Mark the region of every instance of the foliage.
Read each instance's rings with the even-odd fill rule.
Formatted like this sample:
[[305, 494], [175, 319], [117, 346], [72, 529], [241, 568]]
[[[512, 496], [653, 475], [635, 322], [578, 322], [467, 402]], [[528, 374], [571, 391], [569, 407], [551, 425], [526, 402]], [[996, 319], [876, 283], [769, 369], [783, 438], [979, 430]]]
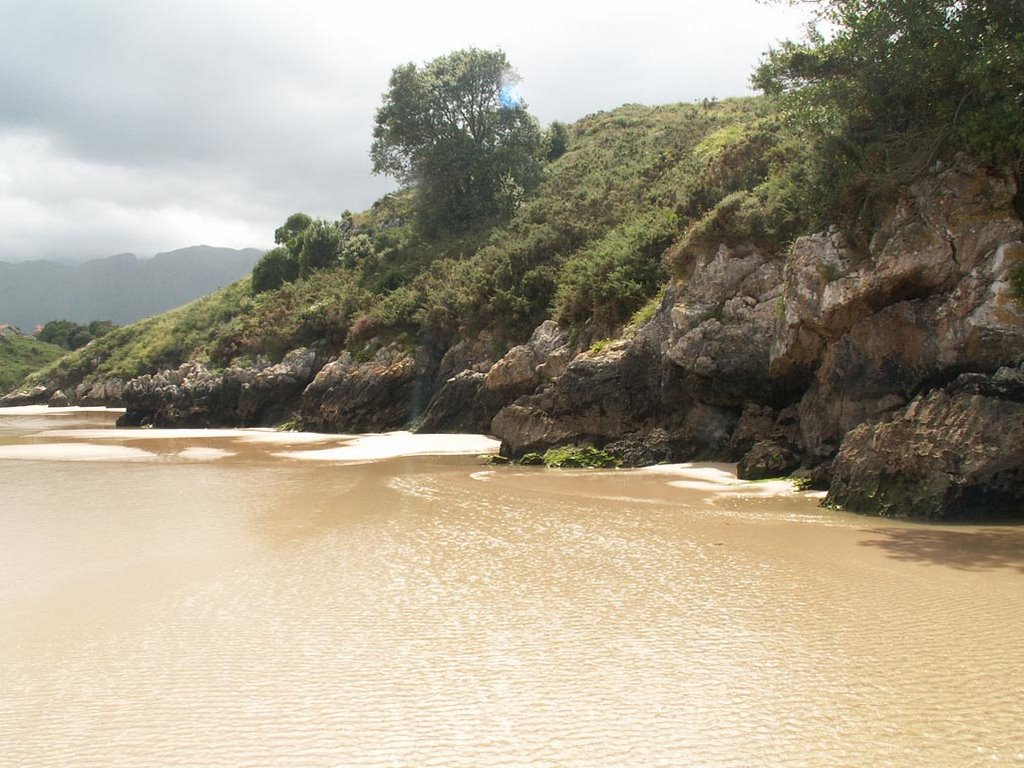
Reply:
[[26, 336], [15, 335], [11, 336], [0, 336], [0, 395], [14, 388], [29, 374], [59, 358], [67, 352], [64, 348]]
[[254, 294], [276, 289], [286, 283], [295, 281], [299, 274], [299, 262], [287, 248], [279, 246], [266, 252], [252, 269], [251, 286]]
[[41, 342], [55, 345], [67, 350], [75, 350], [85, 346], [95, 338], [99, 338], [108, 333], [116, 327], [112, 321], [93, 321], [88, 324], [80, 324], [65, 320], [54, 320], [46, 323], [35, 336]]
[[815, 145], [815, 154], [821, 159], [817, 182], [835, 189], [831, 208], [859, 217], [861, 226], [870, 227], [879, 207], [890, 201], [891, 191], [926, 170], [936, 157], [964, 149], [986, 161], [1015, 167], [1019, 177], [1024, 167], [1024, 3], [1015, 0], [814, 0], [818, 18], [829, 30], [828, 37], [812, 28], [806, 43], [787, 42], [770, 52], [752, 78], [755, 85], [769, 94], [782, 96], [790, 119]]
[[656, 210], [634, 217], [608, 232], [604, 237], [578, 252], [563, 265], [558, 277], [554, 308], [554, 318], [564, 325], [580, 324], [589, 320], [598, 327], [612, 329], [622, 324], [654, 294], [667, 277], [662, 258], [663, 253], [676, 237], [677, 216], [670, 210]]
[[568, 125], [559, 121], [554, 121], [549, 126], [544, 135], [544, 142], [545, 156], [548, 162], [556, 160], [567, 152], [570, 138]]
[[509, 213], [508, 189], [517, 187], [529, 192], [539, 181], [542, 138], [538, 125], [515, 94], [518, 77], [503, 53], [469, 48], [437, 58], [420, 67], [412, 63], [396, 67], [375, 118], [374, 139], [371, 150], [374, 172], [387, 174], [416, 189], [417, 220], [424, 232], [461, 231], [482, 219]]
[[289, 216], [283, 225], [275, 230], [274, 240], [276, 245], [289, 245], [312, 224], [312, 218], [306, 214], [301, 212], [297, 212]]
[[249, 280], [244, 279], [216, 292], [177, 309], [114, 329], [85, 348], [73, 351], [32, 374], [27, 381], [31, 383], [44, 383], [63, 387], [66, 382], [81, 382], [106, 377], [128, 378], [166, 368], [175, 367], [190, 359], [209, 359], [209, 345], [233, 318], [248, 311], [252, 305]]
[[344, 233], [340, 224], [336, 222], [331, 222], [321, 219], [316, 219], [301, 233], [298, 245], [298, 255], [299, 277], [306, 277], [314, 270], [332, 266], [338, 262]]

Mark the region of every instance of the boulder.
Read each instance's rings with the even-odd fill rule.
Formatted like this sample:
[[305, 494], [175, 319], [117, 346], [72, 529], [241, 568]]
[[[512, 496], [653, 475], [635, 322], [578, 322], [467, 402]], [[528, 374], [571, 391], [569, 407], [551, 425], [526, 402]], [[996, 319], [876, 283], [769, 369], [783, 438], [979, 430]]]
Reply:
[[757, 480], [787, 476], [800, 466], [800, 458], [790, 447], [773, 440], [761, 440], [754, 444], [751, 448], [740, 460], [737, 466], [737, 475], [740, 479], [749, 480]]
[[66, 407], [70, 405], [70, 401], [66, 394], [61, 390], [56, 390], [49, 398], [47, 402], [48, 407]]
[[1024, 369], [1003, 367], [992, 376], [973, 374], [959, 377], [951, 385], [918, 396], [907, 408], [883, 422], [856, 427], [847, 434], [831, 469], [831, 484], [825, 504], [855, 511], [886, 516], [940, 520], [1024, 519]]

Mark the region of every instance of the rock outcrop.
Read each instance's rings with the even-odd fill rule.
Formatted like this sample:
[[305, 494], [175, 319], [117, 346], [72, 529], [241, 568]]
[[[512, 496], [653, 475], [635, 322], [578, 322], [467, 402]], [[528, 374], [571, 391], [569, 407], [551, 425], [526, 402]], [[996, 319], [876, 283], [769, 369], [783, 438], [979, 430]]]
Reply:
[[316, 354], [312, 350], [300, 349], [289, 353], [279, 364], [258, 366], [252, 368], [230, 367], [221, 372], [212, 372], [200, 363], [185, 363], [177, 369], [138, 377], [129, 381], [121, 390], [121, 397], [127, 412], [117, 421], [120, 426], [152, 425], [162, 427], [255, 426], [275, 423], [298, 406], [298, 399], [319, 368]]
[[46, 386], [35, 386], [30, 389], [20, 390], [6, 394], [0, 398], [0, 407], [20, 407], [24, 406], [45, 404], [52, 393]]
[[991, 377], [974, 374], [960, 376], [951, 385], [917, 396], [908, 407], [881, 423], [860, 425], [848, 433], [833, 464], [831, 486], [825, 503], [856, 511], [887, 516], [930, 519], [985, 520], [1021, 517], [1024, 513], [1024, 369], [1003, 368]]
[[[831, 487], [829, 502], [868, 512], [936, 518], [1023, 513], [1021, 496], [1020, 407], [1016, 381], [1024, 355], [1024, 303], [1013, 291], [1011, 276], [1024, 270], [1024, 227], [1014, 208], [1015, 179], [960, 161], [935, 170], [908, 188], [864, 247], [853, 247], [836, 228], [799, 238], [784, 252], [769, 252], [750, 242], [688, 252], [680, 274], [667, 288], [655, 315], [631, 337], [579, 350], [553, 321], [541, 324], [527, 342], [496, 357], [496, 337], [489, 332], [448, 345], [424, 340], [415, 351], [388, 346], [366, 361], [343, 354], [325, 364], [309, 351], [295, 351], [279, 365], [211, 372], [195, 364], [122, 383], [110, 382], [129, 409], [125, 422], [172, 425], [270, 423], [294, 411], [307, 429], [358, 432], [414, 427], [422, 431], [489, 431], [502, 439], [505, 453], [514, 456], [574, 442], [600, 446], [628, 464], [708, 458], [738, 461], [741, 475], [762, 478], [800, 469], [815, 485]], [[114, 391], [75, 391], [68, 399], [108, 398]]]
[[[611, 344], [602, 352], [578, 356], [555, 378], [498, 412], [491, 427], [511, 455], [570, 442], [590, 443], [639, 457], [638, 437], [653, 435], [659, 456], [676, 459], [710, 456], [739, 460], [740, 472], [749, 478], [783, 474], [803, 464], [816, 484], [833, 484], [830, 501], [863, 511], [931, 517], [976, 515], [982, 499], [995, 515], [1015, 507], [1020, 518], [1021, 455], [1010, 450], [1004, 464], [983, 464], [976, 456], [995, 451], [993, 440], [963, 426], [966, 413], [992, 429], [1002, 419], [1020, 422], [1015, 400], [982, 393], [968, 394], [963, 387], [1024, 360], [1024, 306], [1011, 287], [1010, 275], [1024, 268], [1024, 226], [1014, 211], [1015, 181], [962, 161], [938, 171], [910, 187], [863, 252], [849, 246], [837, 229], [799, 238], [784, 258], [762, 253], [752, 245], [721, 248], [691, 261], [682, 280], [670, 287], [654, 320], [632, 340]], [[944, 460], [965, 463], [957, 473], [922, 448], [929, 440], [944, 445]], [[903, 441], [918, 448], [898, 455], [878, 447]], [[928, 501], [910, 502], [911, 487], [928, 486]], [[944, 422], [962, 443], [938, 441]]]
[[424, 411], [428, 397], [426, 372], [420, 369], [413, 356], [393, 347], [385, 347], [372, 360], [362, 363], [356, 362], [346, 353], [324, 366], [302, 394], [300, 412], [302, 424], [307, 428], [318, 431], [355, 433], [392, 430], [406, 426]]

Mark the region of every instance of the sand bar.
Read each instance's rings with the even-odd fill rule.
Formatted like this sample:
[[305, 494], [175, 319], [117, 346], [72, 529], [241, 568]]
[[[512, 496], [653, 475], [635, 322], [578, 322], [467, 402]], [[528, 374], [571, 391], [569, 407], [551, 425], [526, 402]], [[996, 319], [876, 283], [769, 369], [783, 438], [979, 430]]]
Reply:
[[43, 443], [38, 444], [0, 445], [0, 460], [53, 461], [147, 461], [159, 458], [158, 454], [131, 447], [111, 445], [98, 445], [87, 443]]
[[301, 460], [347, 462], [364, 462], [418, 455], [472, 455], [497, 453], [501, 442], [489, 436], [470, 434], [415, 434], [407, 432], [391, 432], [378, 434], [356, 436], [345, 444], [338, 447], [306, 451], [277, 452], [271, 455], [276, 457]]

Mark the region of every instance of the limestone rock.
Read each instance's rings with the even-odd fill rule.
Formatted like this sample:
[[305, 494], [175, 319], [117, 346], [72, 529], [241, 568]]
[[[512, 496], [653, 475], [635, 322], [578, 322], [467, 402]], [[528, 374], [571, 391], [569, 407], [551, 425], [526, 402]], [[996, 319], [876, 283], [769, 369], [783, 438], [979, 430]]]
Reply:
[[848, 433], [833, 464], [831, 486], [825, 503], [856, 511], [887, 516], [933, 519], [977, 520], [1007, 518], [1024, 519], [1024, 402], [1019, 398], [1024, 391], [1024, 370], [1004, 368], [991, 377], [963, 376], [948, 387], [917, 397], [903, 412], [881, 423], [859, 426]]
[[747, 402], [775, 403], [782, 393], [777, 382], [769, 376], [769, 353], [775, 332], [777, 300], [782, 288], [782, 268], [752, 246], [730, 248], [723, 245], [714, 253], [697, 258], [692, 267], [693, 272], [674, 295], [675, 302], [671, 309], [672, 328], [664, 346], [665, 357], [680, 369], [687, 391], [702, 402], [724, 406], [741, 407]]
[[56, 390], [49, 398], [47, 402], [48, 407], [66, 407], [70, 405], [70, 401], [66, 394], [61, 390]]
[[800, 466], [800, 459], [790, 447], [771, 440], [761, 440], [754, 444], [751, 448], [740, 460], [737, 466], [737, 474], [740, 479], [749, 480], [755, 480], [787, 476]]
[[465, 370], [448, 380], [430, 402], [421, 422], [416, 431], [426, 433], [449, 432], [476, 433], [486, 433], [490, 428], [490, 416], [478, 399], [478, 395], [485, 379], [485, 373], [469, 370]]
[[420, 416], [428, 398], [417, 386], [424, 386], [414, 357], [394, 347], [385, 347], [369, 362], [357, 363], [346, 353], [323, 367], [303, 393], [301, 399], [301, 419], [305, 427], [317, 431], [362, 433], [403, 428]]
[[537, 387], [561, 374], [571, 356], [567, 333], [554, 322], [549, 320], [537, 327], [527, 343], [513, 348], [489, 369], [478, 394], [481, 403], [492, 415], [503, 406], [512, 402], [520, 396], [532, 393]]
[[19, 407], [23, 406], [45, 404], [51, 393], [47, 387], [43, 386], [36, 386], [30, 389], [16, 391], [0, 397], [0, 407]]
[[311, 350], [300, 349], [290, 352], [280, 363], [273, 365], [264, 364], [253, 367], [230, 367], [221, 372], [211, 371], [198, 362], [186, 363], [174, 370], [167, 370], [133, 379], [123, 386], [121, 394], [127, 413], [118, 421], [121, 426], [136, 426], [144, 423], [162, 427], [192, 427], [269, 425], [277, 422], [298, 405], [298, 398], [319, 367], [318, 357]]

